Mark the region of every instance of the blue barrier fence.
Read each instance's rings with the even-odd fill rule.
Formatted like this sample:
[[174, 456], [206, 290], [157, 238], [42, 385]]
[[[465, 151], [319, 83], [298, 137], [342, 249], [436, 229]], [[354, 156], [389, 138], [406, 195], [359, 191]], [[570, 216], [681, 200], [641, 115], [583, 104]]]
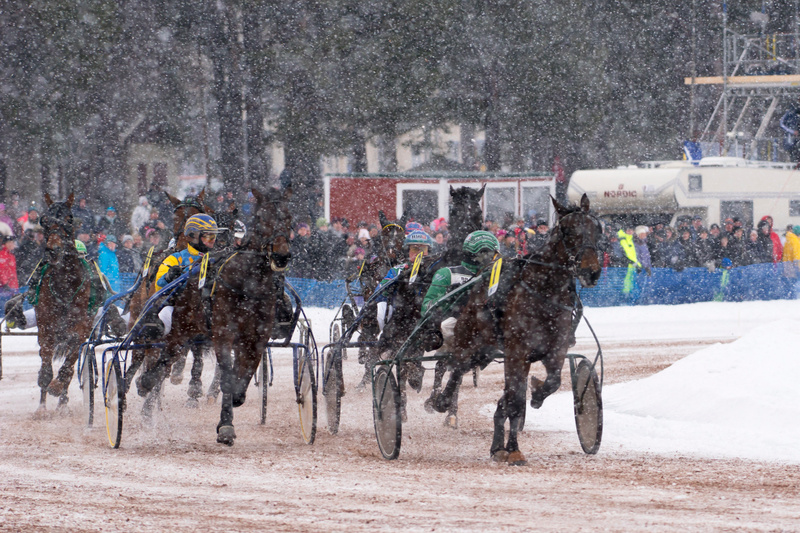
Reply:
[[[648, 277], [644, 272], [633, 275], [630, 291], [625, 291], [625, 278], [628, 273], [626, 268], [605, 268], [597, 285], [592, 288], [580, 288], [581, 298], [585, 306], [594, 307], [665, 304], [669, 305], [713, 301], [745, 301], [800, 298], [800, 278], [786, 277], [783, 264], [779, 264], [761, 264], [737, 267], [727, 271], [717, 270], [710, 272], [704, 268], [689, 268], [679, 271], [657, 268]], [[289, 283], [294, 287], [306, 307], [337, 308], [346, 298], [345, 280], [336, 280], [328, 282], [298, 278], [288, 278]], [[121, 274], [121, 285], [123, 290], [133, 285], [136, 276], [132, 274]], [[3, 312], [3, 305], [14, 293], [0, 293], [0, 317]]]

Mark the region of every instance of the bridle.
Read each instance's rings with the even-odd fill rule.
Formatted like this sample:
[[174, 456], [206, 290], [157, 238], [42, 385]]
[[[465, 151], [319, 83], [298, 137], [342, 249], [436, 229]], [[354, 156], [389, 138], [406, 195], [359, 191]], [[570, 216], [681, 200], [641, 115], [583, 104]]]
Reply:
[[[580, 239], [579, 243], [574, 246], [567, 246], [567, 234], [562, 224], [567, 218], [575, 215], [585, 217], [593, 222], [600, 236], [602, 237], [602, 226], [598, 218], [593, 214], [580, 211], [573, 211], [560, 218], [554, 230], [555, 242], [562, 246], [567, 257], [567, 263], [566, 268], [573, 274], [577, 274], [578, 267], [585, 252], [592, 251], [597, 255], [599, 238], [594, 242], [585, 235], [585, 228], [581, 225], [577, 234]], [[556, 234], [555, 230], [558, 230]]]
[[[272, 270], [278, 272], [282, 272], [288, 269], [288, 260], [286, 266], [280, 268], [275, 260], [277, 255], [275, 248], [275, 244], [278, 239], [283, 238], [287, 244], [290, 242], [290, 233], [284, 229], [274, 231], [268, 239], [259, 238], [260, 244], [256, 244], [255, 249], [249, 249], [239, 250], [238, 253], [249, 254], [261, 256], [268, 260]], [[278, 223], [286, 218], [282, 213], [279, 207], [280, 200], [266, 200], [274, 207], [277, 214]], [[249, 237], [248, 244], [253, 243], [255, 245], [253, 237], [257, 236], [256, 231], [259, 225], [258, 223], [254, 225], [252, 233], [248, 232]], [[291, 252], [288, 257], [291, 258]], [[260, 219], [261, 215], [257, 215]]]

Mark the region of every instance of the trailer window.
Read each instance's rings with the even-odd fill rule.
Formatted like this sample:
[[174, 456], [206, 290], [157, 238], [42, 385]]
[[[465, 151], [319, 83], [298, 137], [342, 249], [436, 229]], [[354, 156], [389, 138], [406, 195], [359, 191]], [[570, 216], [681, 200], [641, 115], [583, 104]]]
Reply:
[[505, 226], [512, 224], [516, 215], [515, 204], [515, 187], [492, 187], [487, 189], [485, 193], [486, 211], [486, 217]]
[[534, 224], [536, 219], [545, 219], [549, 221], [550, 208], [550, 191], [549, 187], [522, 187], [522, 214], [526, 220], [534, 219]]
[[797, 217], [800, 216], [800, 200], [790, 200], [789, 205], [789, 216]]
[[721, 221], [723, 221], [727, 218], [739, 218], [743, 223], [745, 227], [753, 227], [753, 201], [720, 201], [720, 207]]
[[416, 221], [427, 224], [438, 217], [438, 190], [402, 190], [402, 202], [403, 212]]

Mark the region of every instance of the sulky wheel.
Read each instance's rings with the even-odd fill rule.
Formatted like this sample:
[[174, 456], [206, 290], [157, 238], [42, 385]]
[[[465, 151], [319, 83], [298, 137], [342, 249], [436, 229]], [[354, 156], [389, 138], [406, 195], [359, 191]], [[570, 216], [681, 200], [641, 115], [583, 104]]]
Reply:
[[579, 363], [575, 372], [573, 395], [574, 395], [574, 411], [577, 431], [581, 446], [585, 453], [594, 454], [598, 452], [601, 443], [603, 423], [602, 400], [598, 377], [592, 364], [587, 360], [583, 359]]
[[298, 350], [299, 354], [297, 378], [296, 389], [301, 431], [304, 441], [308, 444], [313, 444], [315, 439], [317, 414], [315, 373], [311, 360], [306, 350]]
[[394, 376], [387, 367], [381, 366], [375, 373], [373, 380], [373, 415], [376, 438], [382, 455], [386, 459], [392, 460], [397, 458], [400, 451], [402, 432], [402, 424], [400, 395], [396, 380]]
[[270, 367], [269, 348], [262, 353], [262, 357], [260, 365], [257, 371], [257, 378], [259, 381], [260, 413], [260, 424], [264, 425], [266, 421], [268, 398], [268, 391], [270, 384]]
[[124, 386], [120, 366], [118, 359], [115, 356], [108, 365], [106, 371], [106, 387], [104, 393], [104, 400], [107, 432], [109, 443], [113, 448], [119, 448], [121, 441], [123, 424]]
[[92, 427], [93, 423], [94, 407], [95, 378], [96, 373], [94, 355], [92, 350], [87, 346], [85, 346], [85, 357], [83, 357], [82, 364], [80, 369], [79, 384], [82, 390], [84, 415], [87, 421], [88, 427]]
[[[335, 322], [331, 325], [330, 338], [330, 343], [338, 343], [341, 338], [342, 332], [341, 325]], [[346, 348], [342, 347], [341, 350], [341, 360], [347, 360], [347, 352]]]
[[342, 358], [338, 355], [342, 352], [335, 348], [330, 351], [325, 359], [324, 378], [324, 388], [323, 392], [326, 404], [326, 410], [329, 432], [334, 435], [338, 433], [341, 413], [341, 402], [342, 394], [344, 389], [342, 367]]

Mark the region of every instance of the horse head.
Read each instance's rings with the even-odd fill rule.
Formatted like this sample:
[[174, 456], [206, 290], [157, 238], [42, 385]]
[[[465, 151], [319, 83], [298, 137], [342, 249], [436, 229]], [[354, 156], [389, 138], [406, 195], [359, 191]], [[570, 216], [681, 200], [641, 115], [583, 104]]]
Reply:
[[578, 278], [583, 287], [593, 287], [598, 281], [602, 271], [602, 263], [599, 250], [599, 244], [604, 235], [600, 222], [590, 211], [590, 202], [588, 197], [585, 193], [581, 199], [579, 207], [573, 208], [562, 206], [555, 199], [551, 198], [558, 215], [558, 222], [551, 232], [550, 245], [561, 246], [558, 250], [563, 254], [563, 258], [569, 268]]
[[483, 224], [483, 212], [481, 206], [481, 202], [485, 189], [485, 183], [480, 189], [476, 189], [469, 187], [462, 187], [455, 189], [451, 186], [450, 191], [449, 227], [451, 234], [451, 240], [460, 246], [468, 234], [474, 231], [480, 230]]
[[289, 203], [292, 193], [291, 188], [287, 188], [282, 192], [277, 189], [271, 189], [264, 193], [253, 187], [252, 191], [256, 201], [252, 221], [252, 232], [248, 229], [249, 239], [246, 245], [248, 249], [266, 253], [273, 271], [281, 272], [286, 270], [291, 259], [290, 244], [290, 237], [292, 218]]
[[380, 240], [381, 245], [384, 255], [392, 265], [396, 264], [403, 259], [403, 248], [405, 236], [405, 231], [404, 226], [407, 217], [405, 213], [402, 218], [395, 222], [390, 221], [385, 215], [383, 211], [379, 211], [379, 220], [381, 225]]
[[214, 214], [212, 209], [205, 203], [205, 189], [202, 189], [200, 193], [196, 196], [187, 195], [182, 201], [165, 191], [164, 192], [173, 207], [173, 234], [177, 237], [182, 235], [185, 222], [192, 216], [196, 214], [206, 213], [212, 215]]
[[54, 202], [49, 195], [45, 192], [45, 201], [48, 207], [44, 214], [40, 218], [40, 223], [44, 229], [45, 247], [51, 256], [51, 260], [58, 261], [63, 254], [76, 253], [74, 245], [74, 233], [75, 227], [71, 210], [74, 199], [74, 193], [71, 193], [66, 201]]

